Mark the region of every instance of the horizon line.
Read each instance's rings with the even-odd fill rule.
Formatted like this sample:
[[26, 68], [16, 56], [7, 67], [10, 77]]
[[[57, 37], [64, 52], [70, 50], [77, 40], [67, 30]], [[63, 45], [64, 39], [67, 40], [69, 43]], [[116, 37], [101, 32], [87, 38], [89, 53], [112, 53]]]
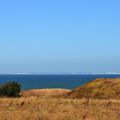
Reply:
[[20, 72], [18, 73], [0, 73], [0, 75], [30, 75], [28, 74], [35, 75], [43, 75], [41, 74], [46, 75], [55, 75], [59, 74], [57, 75], [61, 74], [62, 75], [66, 74], [70, 75], [68, 74], [72, 75], [76, 75], [76, 74], [81, 75], [84, 74], [82, 75], [86, 74], [85, 75], [89, 74], [87, 75], [92, 74], [90, 75], [94, 74], [93, 75], [101, 74], [105, 75], [103, 74], [120, 74], [119, 72], [103, 72], [105, 73], [99, 72], [94, 73], [96, 72], [50, 72], [38, 73], [26, 72], [24, 73]]

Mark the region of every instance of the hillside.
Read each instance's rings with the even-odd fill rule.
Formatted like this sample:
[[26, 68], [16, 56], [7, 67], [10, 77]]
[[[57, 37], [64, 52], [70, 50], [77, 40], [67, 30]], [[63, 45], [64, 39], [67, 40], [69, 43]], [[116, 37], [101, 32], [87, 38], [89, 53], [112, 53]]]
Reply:
[[91, 98], [106, 99], [110, 99], [108, 98], [116, 99], [120, 99], [120, 78], [113, 78], [115, 79], [109, 78], [101, 78], [94, 80], [79, 87], [75, 89], [71, 92], [66, 95], [66, 97], [71, 98]]

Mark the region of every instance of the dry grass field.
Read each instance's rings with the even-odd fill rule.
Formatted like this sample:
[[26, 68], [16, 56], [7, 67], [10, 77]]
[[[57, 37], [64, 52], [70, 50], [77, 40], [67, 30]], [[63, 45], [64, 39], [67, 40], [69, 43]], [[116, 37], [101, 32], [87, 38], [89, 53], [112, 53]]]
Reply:
[[54, 98], [49, 98], [35, 97], [22, 97], [20, 98], [1, 98], [0, 101], [0, 120], [120, 120], [120, 101], [118, 100], [107, 100], [89, 99], [72, 99]]

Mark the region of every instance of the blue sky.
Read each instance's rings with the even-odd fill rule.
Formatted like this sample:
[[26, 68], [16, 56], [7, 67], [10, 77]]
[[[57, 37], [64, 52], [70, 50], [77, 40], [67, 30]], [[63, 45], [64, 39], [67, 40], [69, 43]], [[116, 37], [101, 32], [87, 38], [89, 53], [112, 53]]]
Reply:
[[118, 0], [69, 0], [18, 0], [0, 0], [0, 73], [25, 72], [74, 72], [120, 72], [120, 1]]

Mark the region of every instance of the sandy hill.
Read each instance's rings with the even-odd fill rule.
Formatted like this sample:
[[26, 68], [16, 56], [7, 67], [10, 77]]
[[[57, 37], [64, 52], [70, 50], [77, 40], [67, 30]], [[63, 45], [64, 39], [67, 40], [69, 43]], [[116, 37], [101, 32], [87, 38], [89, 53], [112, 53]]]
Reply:
[[66, 95], [66, 97], [71, 98], [91, 98], [106, 99], [112, 98], [115, 99], [120, 99], [120, 78], [100, 78], [95, 80], [94, 80], [79, 87], [75, 89]]
[[50, 96], [52, 97], [55, 96], [61, 96], [70, 92], [71, 92], [71, 90], [65, 89], [61, 89], [57, 88], [59, 89], [35, 89], [27, 90], [23, 90], [21, 93], [23, 97], [37, 96], [42, 96], [43, 97], [48, 96], [46, 97]]

